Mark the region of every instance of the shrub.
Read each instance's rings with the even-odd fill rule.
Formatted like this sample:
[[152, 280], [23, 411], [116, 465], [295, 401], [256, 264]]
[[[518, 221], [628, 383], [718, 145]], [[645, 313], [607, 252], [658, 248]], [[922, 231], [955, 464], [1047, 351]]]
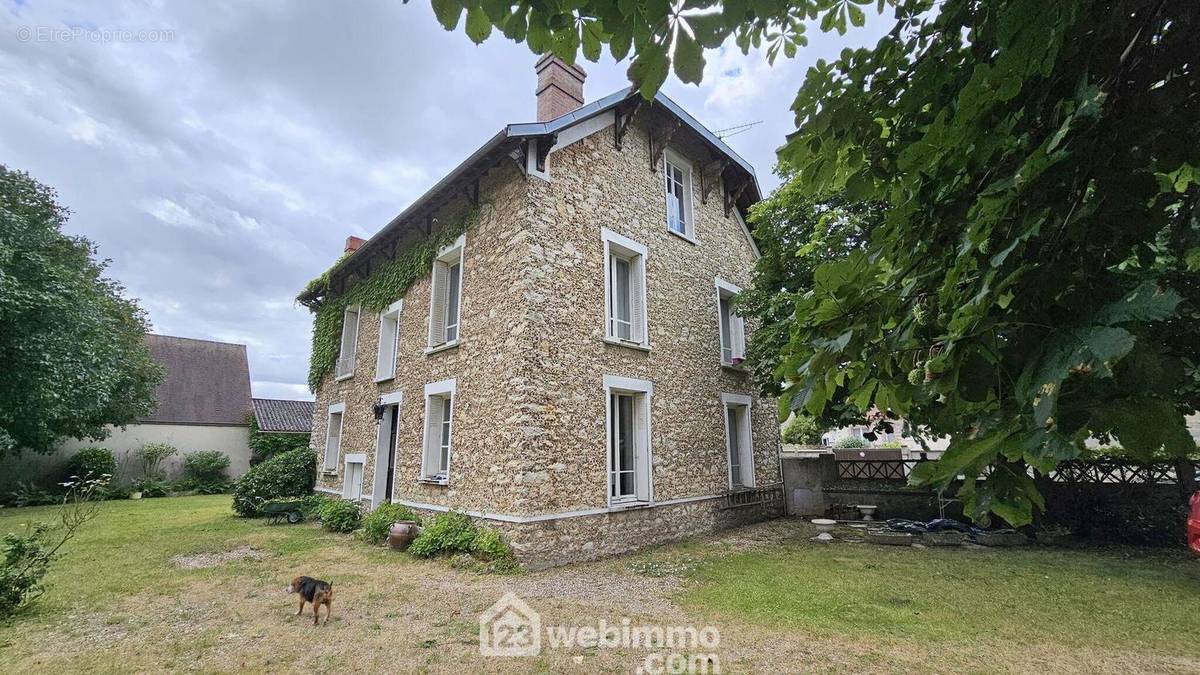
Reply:
[[150, 498], [163, 497], [167, 495], [171, 487], [169, 483], [160, 477], [153, 475], [141, 477], [135, 480], [132, 485], [134, 491], [141, 492], [143, 498]]
[[262, 432], [258, 426], [255, 416], [251, 414], [249, 418], [250, 433], [249, 438], [249, 446], [252, 451], [249, 463], [253, 466], [284, 452], [299, 448], [308, 448], [310, 444], [310, 434], [282, 433], [274, 433]]
[[366, 515], [362, 521], [363, 531], [363, 540], [369, 544], [378, 545], [385, 543], [390, 526], [394, 523], [400, 521], [414, 521], [419, 522], [419, 518], [414, 511], [406, 506], [399, 504], [383, 504]]
[[411, 554], [421, 557], [431, 557], [444, 553], [472, 552], [477, 530], [468, 516], [459, 513], [449, 512], [437, 515], [429, 525], [424, 528], [408, 549]]
[[311, 493], [315, 480], [316, 454], [308, 448], [299, 448], [278, 455], [252, 468], [236, 482], [233, 492], [233, 509], [238, 516], [247, 517], [258, 515], [263, 503], [274, 499], [303, 497]]
[[230, 465], [230, 458], [220, 451], [210, 450], [190, 453], [184, 456], [183, 469], [185, 478], [198, 483], [212, 483], [223, 482], [227, 480], [227, 471]]
[[15, 507], [38, 506], [56, 504], [59, 500], [59, 495], [42, 488], [31, 481], [17, 482], [15, 488], [8, 493], [7, 503]]
[[60, 557], [59, 550], [74, 537], [78, 529], [97, 515], [99, 506], [95, 500], [104, 487], [103, 479], [88, 479], [70, 483], [57, 511], [59, 522], [57, 528], [45, 523], [27, 524], [24, 534], [8, 533], [0, 545], [0, 617], [8, 618], [44, 592], [44, 579], [54, 561]]
[[65, 477], [75, 476], [83, 479], [109, 477], [115, 476], [117, 468], [117, 462], [113, 453], [108, 449], [101, 447], [87, 447], [81, 449], [67, 461], [65, 469]]
[[162, 462], [179, 453], [175, 447], [166, 443], [151, 443], [143, 445], [136, 453], [140, 462], [143, 477], [162, 477]]
[[497, 530], [490, 528], [482, 528], [478, 530], [472, 545], [472, 552], [477, 558], [489, 563], [489, 571], [509, 571], [517, 568], [515, 555], [510, 545], [505, 541]]
[[869, 443], [865, 440], [856, 436], [846, 436], [836, 441], [833, 447], [837, 449], [865, 449], [870, 447]]
[[819, 426], [815, 418], [810, 415], [797, 413], [785, 424], [782, 430], [782, 443], [789, 444], [814, 446], [821, 444], [823, 434], [825, 429]]
[[304, 496], [300, 500], [300, 509], [303, 515], [307, 518], [314, 518], [319, 519], [321, 510], [327, 502], [331, 501], [331, 497], [318, 493], [314, 492]]
[[362, 518], [360, 506], [357, 502], [339, 499], [329, 499], [321, 506], [319, 514], [323, 527], [331, 531], [341, 533], [349, 533], [358, 528]]

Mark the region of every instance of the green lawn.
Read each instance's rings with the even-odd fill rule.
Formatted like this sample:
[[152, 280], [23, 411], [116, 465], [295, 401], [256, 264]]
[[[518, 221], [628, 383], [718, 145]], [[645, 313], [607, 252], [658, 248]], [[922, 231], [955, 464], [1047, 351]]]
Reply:
[[685, 604], [719, 617], [826, 637], [850, 634], [886, 641], [919, 639], [945, 643], [980, 640], [1054, 643], [1066, 647], [1085, 648], [1099, 645], [1195, 656], [1200, 652], [1200, 563], [1180, 552], [1019, 549], [1010, 550], [894, 548], [855, 544], [815, 546], [806, 544], [736, 554], [702, 567], [696, 576], [699, 585], [684, 595]]
[[[646, 654], [635, 650], [563, 649], [524, 659], [485, 659], [478, 654], [476, 617], [505, 591], [516, 591], [552, 625], [630, 618], [637, 624], [717, 626], [722, 672], [805, 671], [1127, 671], [1200, 672], [1200, 563], [1183, 551], [900, 549], [849, 543], [815, 544], [805, 523], [778, 521], [595, 563], [515, 576], [483, 576], [450, 568], [446, 561], [420, 561], [309, 526], [277, 526], [232, 517], [227, 496], [111, 502], [70, 546], [49, 577], [50, 590], [26, 613], [0, 629], [0, 672], [250, 671], [255, 672], [463, 672], [631, 672]], [[304, 573], [333, 579], [337, 590], [332, 623], [318, 628], [292, 615], [296, 607], [282, 589], [290, 577]], [[252, 546], [257, 556], [199, 569], [181, 568], [173, 557], [226, 551]], [[12, 531], [31, 520], [53, 518], [52, 509], [0, 509], [0, 532]]]

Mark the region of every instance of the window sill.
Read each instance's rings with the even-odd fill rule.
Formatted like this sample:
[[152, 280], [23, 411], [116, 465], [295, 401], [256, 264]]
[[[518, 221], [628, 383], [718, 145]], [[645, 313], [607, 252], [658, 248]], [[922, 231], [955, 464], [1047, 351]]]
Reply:
[[353, 372], [341, 375], [335, 377], [334, 382], [338, 382], [350, 379], [354, 376]]
[[444, 480], [439, 480], [427, 478], [419, 478], [415, 481], [419, 484], [422, 484], [436, 486], [447, 487], [449, 483], [448, 479]]
[[634, 501], [609, 502], [609, 511], [618, 511], [650, 507], [652, 502], [648, 501]]
[[330, 470], [332, 469], [322, 469], [321, 473], [323, 477], [331, 477], [335, 478], [339, 475], [336, 469]]
[[744, 362], [735, 364], [727, 362], [723, 362], [720, 364], [722, 369], [742, 374], [744, 374], [748, 372], [744, 366]]
[[424, 350], [424, 354], [428, 355], [456, 348], [459, 346], [459, 342], [456, 338], [456, 340], [439, 345], [428, 347]]
[[668, 233], [685, 241], [695, 246], [697, 243], [693, 236], [690, 236], [686, 234], [680, 233], [672, 229], [668, 225], [667, 229]]
[[394, 380], [396, 375], [392, 374], [382, 377], [377, 376], [374, 380], [375, 383], [382, 383]]
[[652, 350], [649, 345], [620, 340], [615, 338], [605, 337], [602, 342], [612, 345], [623, 347], [648, 353]]

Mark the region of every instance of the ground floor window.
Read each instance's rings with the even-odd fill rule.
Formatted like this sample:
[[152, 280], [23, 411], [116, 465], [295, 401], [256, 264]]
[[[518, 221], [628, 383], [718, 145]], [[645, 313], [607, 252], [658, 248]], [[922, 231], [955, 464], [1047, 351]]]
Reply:
[[365, 461], [365, 455], [361, 454], [350, 454], [346, 456], [343, 489], [343, 498], [358, 501], [362, 496], [363, 469]]
[[653, 384], [643, 380], [605, 376], [605, 387], [608, 398], [607, 405], [607, 434], [609, 474], [608, 499], [611, 504], [634, 502], [649, 502], [651, 494], [650, 399]]
[[426, 385], [426, 422], [422, 468], [422, 479], [443, 483], [449, 482], [449, 471], [452, 453], [455, 398], [455, 380], [448, 380]]
[[721, 398], [726, 434], [726, 445], [730, 488], [746, 488], [755, 486], [750, 410], [752, 399], [748, 396], [735, 394], [722, 394]]

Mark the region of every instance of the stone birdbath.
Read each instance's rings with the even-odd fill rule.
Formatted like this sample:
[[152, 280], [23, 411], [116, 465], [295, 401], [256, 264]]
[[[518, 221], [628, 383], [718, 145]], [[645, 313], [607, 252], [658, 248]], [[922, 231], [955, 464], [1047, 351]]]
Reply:
[[818, 529], [819, 533], [813, 540], [824, 542], [832, 541], [834, 537], [831, 532], [837, 524], [837, 520], [822, 518], [816, 518], [809, 521]]

